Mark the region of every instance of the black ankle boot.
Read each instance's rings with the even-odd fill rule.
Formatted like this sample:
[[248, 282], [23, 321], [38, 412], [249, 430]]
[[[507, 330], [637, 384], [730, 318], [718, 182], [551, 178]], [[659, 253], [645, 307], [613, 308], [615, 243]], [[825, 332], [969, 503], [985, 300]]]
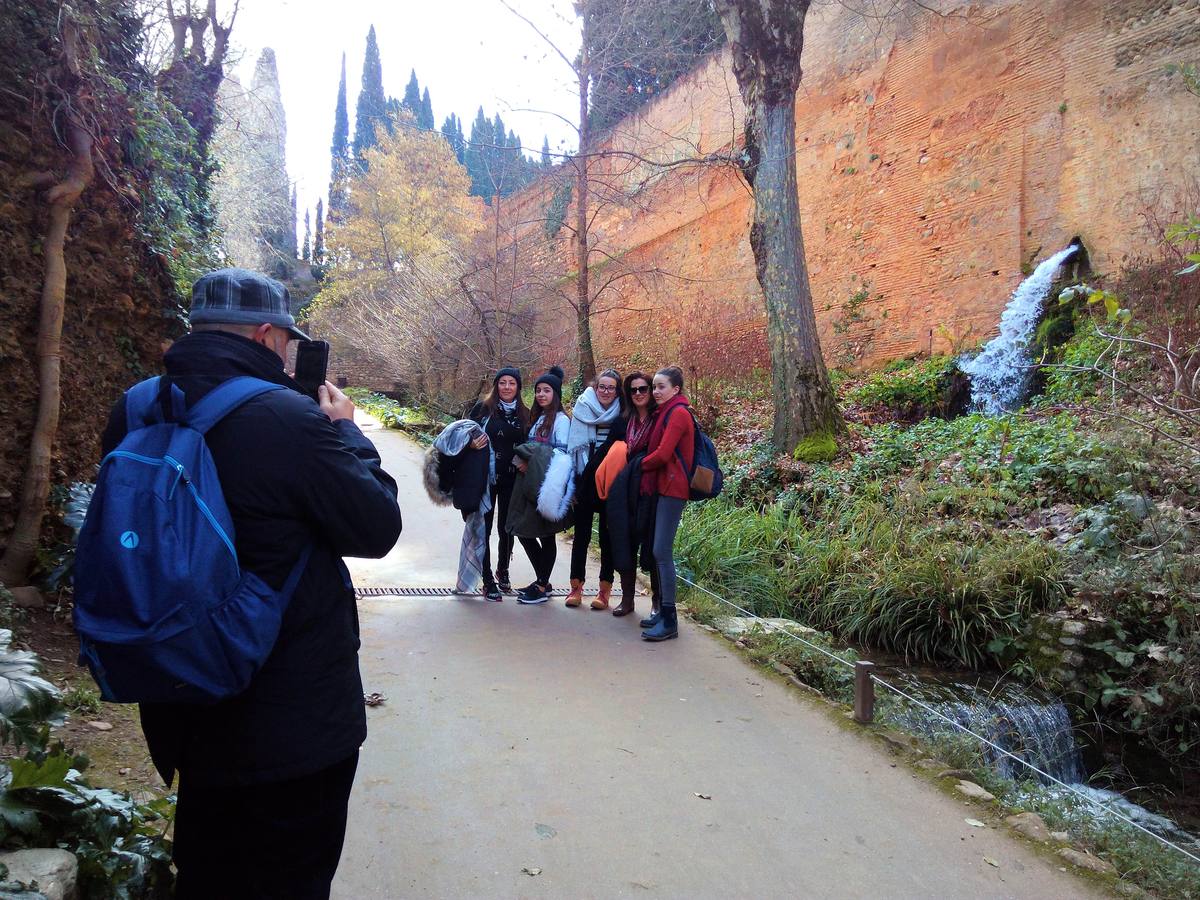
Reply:
[[678, 637], [677, 613], [676, 606], [664, 606], [661, 610], [661, 617], [657, 624], [642, 633], [643, 639], [656, 642]]
[[652, 615], [642, 619], [639, 624], [643, 628], [651, 628], [657, 625], [661, 619], [661, 599], [656, 595], [652, 597]]

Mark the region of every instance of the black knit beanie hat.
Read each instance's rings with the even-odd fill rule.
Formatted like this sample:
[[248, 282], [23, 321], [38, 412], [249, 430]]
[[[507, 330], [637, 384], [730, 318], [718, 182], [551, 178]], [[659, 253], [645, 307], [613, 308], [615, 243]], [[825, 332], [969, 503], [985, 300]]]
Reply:
[[493, 383], [494, 386], [498, 385], [498, 381], [505, 376], [509, 376], [515, 379], [517, 383], [517, 389], [519, 393], [522, 388], [522, 378], [519, 369], [512, 367], [505, 367], [496, 372]]
[[552, 366], [548, 371], [539, 377], [535, 383], [535, 388], [539, 385], [544, 383], [550, 386], [556, 395], [560, 403], [562, 402], [562, 382], [565, 374], [562, 368], [558, 366]]

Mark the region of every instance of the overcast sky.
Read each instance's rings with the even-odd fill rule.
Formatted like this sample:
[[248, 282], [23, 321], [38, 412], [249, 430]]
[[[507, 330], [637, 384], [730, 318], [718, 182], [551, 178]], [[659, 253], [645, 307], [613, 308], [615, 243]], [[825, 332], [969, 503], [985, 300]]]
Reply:
[[[529, 27], [495, 0], [442, 0], [438, 2], [371, 2], [360, 0], [242, 0], [230, 42], [241, 56], [233, 72], [247, 86], [262, 48], [275, 50], [287, 122], [288, 175], [297, 183], [299, 218], [327, 192], [330, 169], [330, 148], [341, 55], [346, 53], [350, 135], [354, 133], [354, 114], [368, 29], [374, 24], [380, 49], [385, 93], [401, 98], [413, 68], [423, 89], [429, 87], [437, 127], [452, 111], [463, 119], [466, 133], [481, 103], [489, 118], [499, 111], [507, 126], [517, 132], [526, 146], [539, 151], [545, 134], [555, 150], [573, 148], [575, 132], [552, 112], [569, 119], [579, 106], [566, 64]], [[513, 6], [535, 21], [572, 59], [579, 46], [579, 31], [567, 0], [510, 0]], [[230, 4], [221, 2], [217, 8], [223, 12]], [[526, 108], [549, 112], [520, 112]]]

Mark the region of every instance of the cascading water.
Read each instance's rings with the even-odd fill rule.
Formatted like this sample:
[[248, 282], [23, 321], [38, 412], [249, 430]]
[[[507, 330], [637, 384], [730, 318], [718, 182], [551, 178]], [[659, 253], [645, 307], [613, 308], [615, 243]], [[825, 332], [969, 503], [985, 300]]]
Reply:
[[[912, 680], [908, 685], [922, 701], [942, 715], [988, 740], [1057, 779], [1073, 785], [1084, 781], [1083, 767], [1066, 708], [1062, 703], [1042, 698], [1014, 685], [1006, 684], [987, 691], [977, 686], [960, 683], [934, 683]], [[959, 733], [944, 721], [917, 706], [906, 707], [896, 715], [899, 723], [908, 730], [931, 735]], [[1033, 779], [1049, 783], [1030, 769], [985, 745], [983, 749], [989, 765], [1002, 775], [1019, 781]]]
[[[1066, 707], [1061, 702], [1008, 682], [988, 689], [982, 686], [957, 682], [931, 682], [900, 671], [891, 676], [904, 683], [905, 690], [930, 708], [1072, 788], [1076, 795], [1023, 764], [985, 745], [981, 748], [988, 765], [1004, 776], [1019, 782], [1037, 782], [1070, 805], [1085, 819], [1096, 815], [1092, 804], [1116, 810], [1151, 831], [1189, 847], [1200, 849], [1200, 840], [1163, 816], [1156, 815], [1115, 792], [1086, 785], [1086, 775]], [[931, 712], [908, 703], [898, 706], [888, 717], [906, 731], [931, 737], [962, 739], [964, 734]], [[966, 738], [976, 747], [975, 738]]]
[[960, 361], [959, 368], [970, 377], [972, 407], [994, 415], [1015, 408], [1026, 396], [1030, 375], [1030, 363], [1027, 350], [1057, 270], [1081, 248], [1078, 243], [1073, 244], [1042, 262], [1015, 290], [1000, 319], [1000, 334], [986, 345], [982, 351], [972, 359]]

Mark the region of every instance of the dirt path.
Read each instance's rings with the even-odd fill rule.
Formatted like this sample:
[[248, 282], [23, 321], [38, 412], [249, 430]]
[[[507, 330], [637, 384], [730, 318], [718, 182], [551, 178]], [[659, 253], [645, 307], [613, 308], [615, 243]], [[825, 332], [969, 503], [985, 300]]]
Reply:
[[[945, 796], [814, 704], [740, 660], [725, 643], [689, 626], [677, 641], [652, 646], [639, 640], [636, 622], [553, 603], [533, 608], [466, 598], [374, 598], [361, 604], [365, 690], [385, 693], [387, 704], [368, 711], [370, 728], [353, 797], [346, 848], [333, 896], [340, 898], [425, 897], [707, 897], [1070, 898], [1096, 896], [1092, 889], [1003, 832], [965, 824], [981, 810]], [[432, 508], [419, 481], [420, 450], [397, 433], [374, 432], [386, 466], [400, 482], [406, 529], [394, 554], [382, 562], [356, 561], [352, 568], [358, 585], [451, 586], [462, 524], [455, 511]], [[513, 581], [531, 574], [518, 549]]]

